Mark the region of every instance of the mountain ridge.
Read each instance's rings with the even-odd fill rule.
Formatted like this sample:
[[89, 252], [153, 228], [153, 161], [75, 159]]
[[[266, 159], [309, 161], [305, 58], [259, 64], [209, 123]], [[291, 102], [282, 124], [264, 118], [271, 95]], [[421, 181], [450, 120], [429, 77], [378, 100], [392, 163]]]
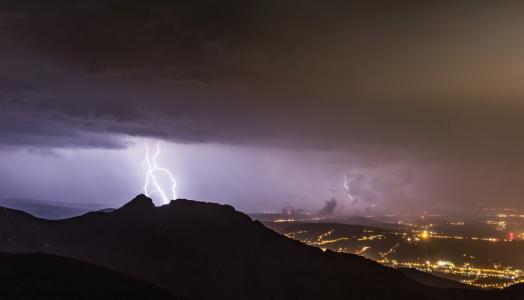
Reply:
[[101, 204], [73, 203], [58, 202], [19, 198], [6, 198], [4, 199], [0, 199], [0, 206], [13, 209], [21, 210], [31, 214], [32, 215], [40, 218], [49, 219], [63, 219], [81, 215], [91, 211], [103, 209], [106, 207]]
[[53, 221], [39, 219], [23, 214], [6, 214], [0, 210], [0, 252], [42, 252], [76, 258], [134, 276], [191, 299], [319, 299], [338, 299], [351, 297], [361, 299], [503, 299], [500, 293], [471, 293], [464, 291], [448, 291], [427, 287], [409, 278], [398, 271], [356, 255], [332, 252], [309, 246], [283, 236], [235, 210], [233, 206], [179, 199], [159, 207], [154, 206], [152, 200], [141, 194], [122, 207], [112, 212], [94, 212], [68, 219]]

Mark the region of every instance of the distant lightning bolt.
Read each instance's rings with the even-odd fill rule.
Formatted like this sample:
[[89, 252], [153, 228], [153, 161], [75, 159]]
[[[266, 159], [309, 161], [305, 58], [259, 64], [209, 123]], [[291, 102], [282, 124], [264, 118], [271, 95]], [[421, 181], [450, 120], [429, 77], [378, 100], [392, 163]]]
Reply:
[[[157, 142], [155, 153], [151, 156], [151, 152], [148, 144], [146, 140], [145, 144], [146, 150], [146, 154], [145, 163], [147, 167], [146, 179], [144, 186], [144, 194], [149, 197], [155, 192], [159, 194], [162, 199], [163, 204], [168, 204], [170, 200], [172, 199], [176, 199], [176, 181], [173, 175], [168, 169], [158, 166], [157, 159], [161, 152], [160, 147], [161, 142]], [[170, 199], [159, 183], [156, 176], [157, 173], [162, 173], [168, 176], [171, 187], [171, 192]]]
[[352, 195], [348, 175], [344, 175], [344, 186], [346, 193], [351, 205], [355, 204], [356, 202], [356, 198]]

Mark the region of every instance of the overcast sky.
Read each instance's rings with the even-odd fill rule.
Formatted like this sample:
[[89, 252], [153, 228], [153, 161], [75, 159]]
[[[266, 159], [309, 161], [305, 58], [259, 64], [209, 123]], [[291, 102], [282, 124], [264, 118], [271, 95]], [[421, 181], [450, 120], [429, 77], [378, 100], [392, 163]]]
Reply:
[[141, 191], [144, 178], [144, 140], [165, 141], [161, 161], [175, 173], [181, 197], [232, 204], [245, 211], [278, 210], [287, 205], [318, 211], [333, 196], [349, 210], [344, 188], [344, 175], [349, 174], [352, 191], [360, 201], [349, 209], [364, 209], [374, 203], [377, 210], [454, 209], [482, 206], [524, 206], [524, 140], [521, 136], [524, 129], [524, 5], [516, 1], [151, 1], [142, 0], [70, 1], [5, 0], [0, 5], [0, 197], [22, 197], [57, 201], [92, 202], [120, 205]]

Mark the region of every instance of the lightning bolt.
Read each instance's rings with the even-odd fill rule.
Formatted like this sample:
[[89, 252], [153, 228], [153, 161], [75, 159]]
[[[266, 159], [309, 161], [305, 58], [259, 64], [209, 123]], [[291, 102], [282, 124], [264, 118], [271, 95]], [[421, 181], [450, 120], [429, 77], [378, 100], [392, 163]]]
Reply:
[[[145, 184], [144, 185], [144, 194], [149, 197], [155, 192], [159, 194], [162, 200], [163, 204], [168, 204], [171, 199], [176, 199], [176, 181], [172, 173], [168, 169], [158, 166], [157, 159], [160, 154], [161, 150], [160, 148], [161, 142], [156, 143], [156, 149], [152, 157], [149, 145], [146, 140], [145, 144], [146, 150], [145, 164], [147, 168]], [[158, 173], [162, 174], [167, 175], [171, 186], [171, 192], [169, 196], [167, 194], [159, 183], [156, 176]]]
[[356, 202], [356, 198], [352, 195], [351, 191], [351, 187], [349, 181], [348, 175], [346, 173], [344, 176], [344, 188], [346, 192], [346, 193], [351, 205], [355, 204]]

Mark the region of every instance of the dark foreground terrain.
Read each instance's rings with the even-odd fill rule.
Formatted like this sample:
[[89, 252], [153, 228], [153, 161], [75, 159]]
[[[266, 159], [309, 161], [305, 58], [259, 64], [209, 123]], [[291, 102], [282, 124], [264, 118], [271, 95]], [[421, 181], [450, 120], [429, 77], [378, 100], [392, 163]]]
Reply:
[[122, 274], [100, 267], [69, 258], [45, 254], [10, 254], [0, 253], [0, 300], [13, 300], [18, 299], [22, 300], [43, 299], [56, 300], [65, 299], [118, 299], [147, 300], [151, 299], [162, 300], [175, 300], [180, 298], [150, 284], [127, 275]]
[[[23, 212], [10, 209], [0, 209], [0, 251], [13, 253], [30, 252], [42, 252], [75, 258], [134, 276], [189, 299], [447, 299], [523, 299], [524, 289], [519, 285], [500, 291], [476, 291], [461, 289], [442, 289], [425, 286], [396, 270], [388, 268], [356, 255], [331, 252], [308, 246], [280, 235], [229, 206], [185, 200], [177, 200], [161, 207], [155, 207], [151, 199], [141, 195], [121, 208], [111, 212], [95, 212], [69, 219], [53, 221], [39, 219]], [[70, 276], [77, 276], [73, 270]]]

